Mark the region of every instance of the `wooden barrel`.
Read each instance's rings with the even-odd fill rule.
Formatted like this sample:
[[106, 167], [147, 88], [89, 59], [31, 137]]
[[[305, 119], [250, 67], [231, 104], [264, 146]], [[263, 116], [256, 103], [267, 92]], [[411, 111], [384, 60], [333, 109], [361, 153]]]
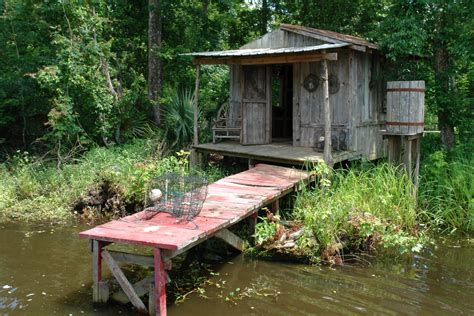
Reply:
[[424, 105], [425, 85], [425, 81], [393, 81], [391, 82], [387, 82], [387, 116], [386, 129], [388, 134], [401, 135], [410, 135], [422, 133], [424, 129]]

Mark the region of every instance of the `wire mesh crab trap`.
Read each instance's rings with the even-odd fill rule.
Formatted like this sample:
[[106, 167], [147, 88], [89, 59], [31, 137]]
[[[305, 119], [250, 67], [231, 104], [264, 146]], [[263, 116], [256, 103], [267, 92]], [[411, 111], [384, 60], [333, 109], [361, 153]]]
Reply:
[[173, 217], [181, 220], [190, 221], [196, 217], [201, 211], [202, 207], [207, 195], [208, 182], [206, 178], [200, 176], [188, 175], [180, 175], [173, 173], [168, 173], [151, 180], [148, 186], [147, 194], [145, 202], [148, 219], [160, 212], [170, 213]]

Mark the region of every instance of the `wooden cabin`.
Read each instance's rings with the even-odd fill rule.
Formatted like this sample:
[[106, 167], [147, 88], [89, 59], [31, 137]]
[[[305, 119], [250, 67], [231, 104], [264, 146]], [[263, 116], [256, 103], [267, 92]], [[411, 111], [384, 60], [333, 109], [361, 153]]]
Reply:
[[192, 53], [198, 72], [196, 92], [199, 86], [199, 65], [221, 64], [230, 66], [229, 101], [221, 107], [213, 128], [213, 143], [198, 144], [196, 123], [194, 149], [199, 153], [215, 153], [261, 161], [270, 161], [291, 164], [300, 164], [306, 161], [318, 162], [325, 160], [331, 164], [346, 160], [365, 158], [371, 160], [384, 156], [386, 145], [381, 133], [385, 123], [384, 86], [380, 73], [382, 56], [376, 45], [361, 38], [329, 31], [294, 25], [283, 24], [276, 29], [236, 50]]

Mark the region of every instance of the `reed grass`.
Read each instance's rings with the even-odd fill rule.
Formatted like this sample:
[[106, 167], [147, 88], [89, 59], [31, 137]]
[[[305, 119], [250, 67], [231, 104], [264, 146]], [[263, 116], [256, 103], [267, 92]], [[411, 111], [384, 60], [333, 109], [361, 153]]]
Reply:
[[298, 195], [295, 205], [295, 219], [301, 221], [305, 227], [311, 231], [315, 239], [312, 249], [307, 249], [314, 254], [322, 254], [329, 249], [333, 249], [332, 253], [338, 253], [344, 249], [354, 251], [380, 246], [387, 247], [398, 247], [402, 253], [418, 246], [417, 224], [418, 220], [413, 186], [405, 172], [387, 164], [373, 165], [366, 162], [356, 167], [346, 170], [338, 170], [322, 180], [317, 188], [313, 190], [307, 190]]

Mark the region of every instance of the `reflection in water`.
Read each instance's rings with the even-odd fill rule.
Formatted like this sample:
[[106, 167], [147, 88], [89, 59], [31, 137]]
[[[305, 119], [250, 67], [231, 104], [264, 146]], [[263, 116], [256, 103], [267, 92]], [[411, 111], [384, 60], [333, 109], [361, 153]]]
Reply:
[[[217, 272], [203, 289], [192, 294], [182, 303], [169, 307], [169, 315], [270, 315], [369, 314], [474, 314], [474, 268], [474, 243], [466, 241], [462, 244], [453, 246], [443, 245], [436, 249], [427, 250], [409, 260], [379, 260], [371, 265], [352, 265], [333, 267], [321, 267], [253, 260], [238, 256], [215, 268]], [[4, 225], [0, 227], [0, 315], [136, 315], [130, 307], [111, 304], [94, 308], [91, 302], [91, 262], [88, 242], [78, 238], [77, 232], [85, 227], [55, 228], [42, 226]]]

